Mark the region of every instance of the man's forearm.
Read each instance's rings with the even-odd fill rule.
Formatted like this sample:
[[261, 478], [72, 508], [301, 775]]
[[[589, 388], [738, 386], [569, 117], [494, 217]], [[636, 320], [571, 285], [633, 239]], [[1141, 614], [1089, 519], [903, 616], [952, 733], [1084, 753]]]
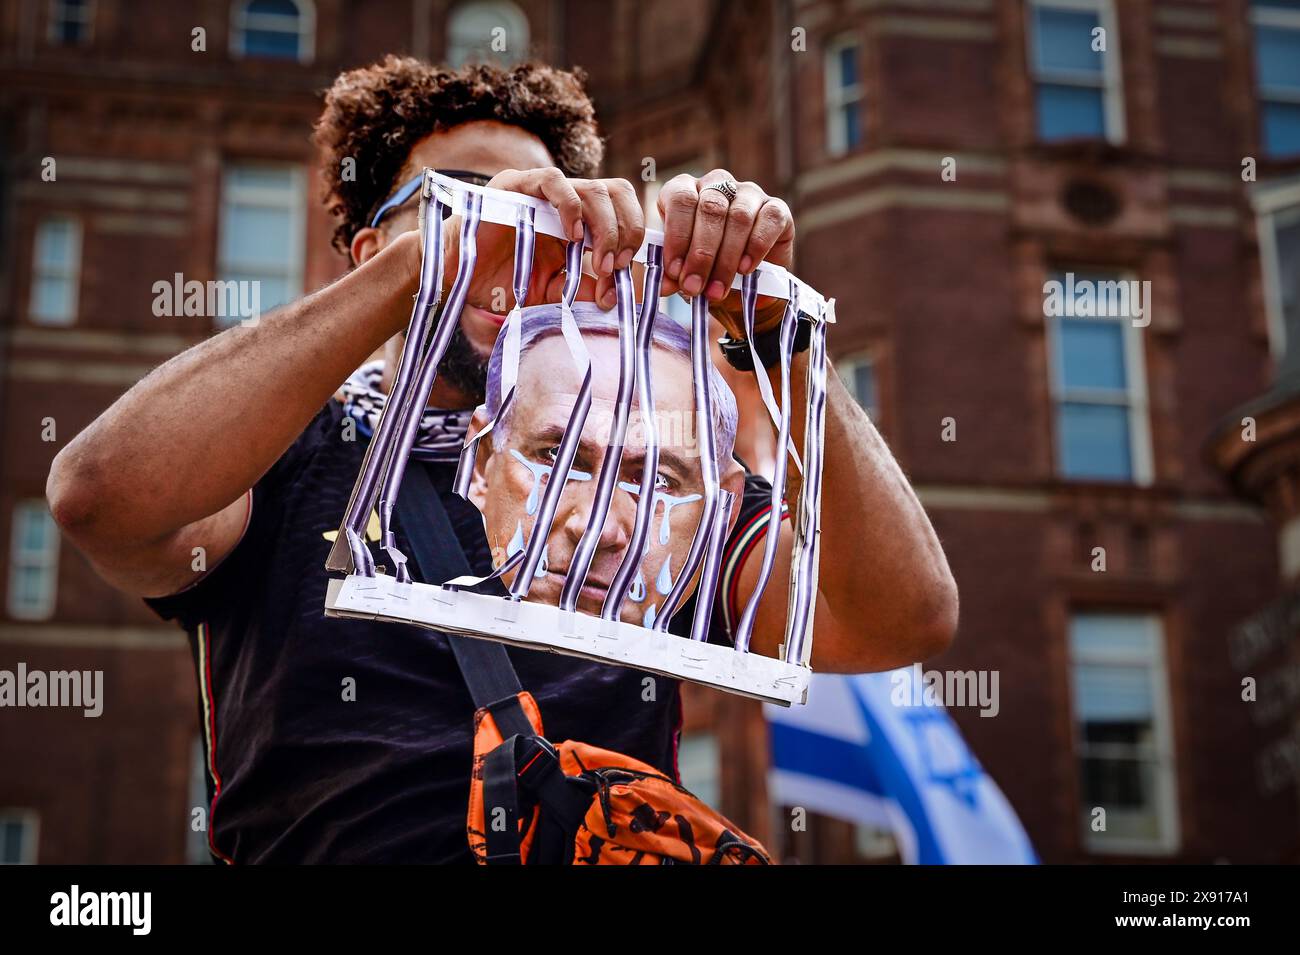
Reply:
[[[910, 659], [921, 659], [944, 649], [956, 627], [957, 593], [937, 535], [908, 481], [870, 419], [858, 405], [828, 363], [827, 402], [825, 422], [819, 592], [846, 639], [865, 643], [887, 638]], [[807, 353], [796, 355], [791, 367], [792, 435], [801, 455], [805, 430]], [[797, 470], [791, 465], [786, 495], [794, 515], [803, 482]], [[834, 656], [859, 656], [851, 647], [839, 647]], [[769, 374], [775, 391], [780, 385], [779, 370]], [[879, 656], [862, 648], [863, 658]]]
[[98, 536], [111, 535], [127, 543], [159, 539], [230, 504], [257, 481], [294, 440], [347, 375], [407, 322], [418, 277], [418, 243], [402, 238], [334, 284], [259, 320], [255, 325], [230, 329], [176, 356], [135, 385], [77, 437], [56, 458], [49, 481], [50, 501], [64, 527]]

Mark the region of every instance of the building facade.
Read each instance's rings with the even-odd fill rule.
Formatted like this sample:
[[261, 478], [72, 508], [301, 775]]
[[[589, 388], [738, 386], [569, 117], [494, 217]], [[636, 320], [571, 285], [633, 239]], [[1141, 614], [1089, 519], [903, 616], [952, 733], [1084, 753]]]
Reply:
[[[56, 451], [150, 368], [237, 318], [155, 314], [158, 279], [258, 278], [265, 308], [328, 283], [347, 267], [331, 248], [308, 133], [336, 72], [399, 51], [436, 59], [536, 57], [585, 68], [607, 140], [606, 174], [638, 182], [648, 205], [671, 175], [722, 166], [788, 200], [797, 218], [797, 273], [839, 301], [830, 348], [838, 370], [880, 427], [932, 515], [962, 592], [962, 623], [954, 648], [926, 668], [999, 674], [999, 714], [952, 709], [972, 748], [1012, 801], [1044, 861], [1294, 861], [1300, 851], [1296, 765], [1275, 756], [1279, 721], [1260, 721], [1246, 695], [1233, 634], [1280, 593], [1278, 534], [1263, 511], [1237, 497], [1205, 448], [1236, 410], [1270, 387], [1299, 300], [1295, 184], [1300, 162], [1300, 10], [1283, 0], [732, 0], [445, 2], [433, 0], [204, 0], [188, 5], [116, 0], [9, 0], [0, 7], [0, 211], [2, 339], [0, 501], [0, 668], [103, 669], [108, 697], [128, 701], [89, 721], [75, 710], [0, 711], [0, 859], [50, 862], [175, 861], [201, 856], [190, 833], [201, 747], [192, 664], [182, 637], [106, 585], [55, 532], [42, 503], [45, 476]], [[887, 837], [824, 818], [792, 833], [788, 808], [768, 804], [765, 727], [757, 704], [690, 688], [682, 770], [689, 784], [793, 862], [890, 860], [897, 852]], [[761, 460], [767, 433], [751, 415], [750, 448]]]

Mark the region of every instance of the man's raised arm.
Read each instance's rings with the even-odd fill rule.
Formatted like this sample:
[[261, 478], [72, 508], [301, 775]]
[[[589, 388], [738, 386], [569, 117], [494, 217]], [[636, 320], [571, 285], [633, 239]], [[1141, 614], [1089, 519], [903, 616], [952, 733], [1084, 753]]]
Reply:
[[401, 236], [344, 278], [245, 327], [238, 325], [172, 358], [136, 384], [62, 450], [53, 462], [46, 490], [52, 514], [63, 531], [111, 584], [136, 595], [153, 596], [176, 592], [198, 576], [191, 568], [193, 547], [203, 547], [210, 567], [237, 545], [247, 517], [247, 492], [287, 449], [349, 374], [407, 322], [417, 285], [420, 253], [417, 233]]
[[[936, 655], [949, 645], [957, 627], [958, 593], [938, 537], [904, 474], [870, 420], [833, 373], [828, 375], [818, 603], [814, 619], [813, 669], [832, 672], [861, 672], [887, 669]], [[734, 337], [743, 337], [739, 294], [730, 290], [734, 278], [764, 261], [791, 268], [796, 228], [788, 206], [752, 182], [736, 182], [725, 169], [714, 169], [703, 177], [677, 176], [662, 187], [657, 200], [664, 220], [666, 276], [664, 290], [707, 295], [713, 313]], [[773, 656], [784, 634], [788, 596], [781, 583], [788, 578], [794, 534], [788, 525], [783, 527], [773, 575], [756, 616], [751, 647]], [[796, 355], [791, 367], [793, 408], [805, 407], [807, 354]], [[759, 298], [756, 326], [760, 332], [778, 323], [785, 309], [784, 300]], [[749, 559], [740, 571], [740, 594], [753, 593], [760, 574], [761, 560]], [[790, 469], [786, 492], [793, 508], [800, 488], [799, 473]], [[792, 416], [792, 434], [797, 448], [803, 444], [804, 415]], [[778, 371], [772, 388], [780, 388]]]

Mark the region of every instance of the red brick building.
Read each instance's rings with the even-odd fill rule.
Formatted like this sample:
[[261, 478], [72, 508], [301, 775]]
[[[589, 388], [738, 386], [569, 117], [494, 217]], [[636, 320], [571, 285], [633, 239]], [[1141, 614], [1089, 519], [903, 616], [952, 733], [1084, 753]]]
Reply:
[[[931, 667], [999, 671], [1000, 715], [953, 711], [973, 748], [1014, 804], [1044, 860], [1294, 861], [1300, 836], [1295, 768], [1266, 763], [1279, 729], [1252, 717], [1230, 649], [1238, 627], [1279, 595], [1278, 536], [1263, 514], [1237, 498], [1203, 449], [1228, 414], [1268, 388], [1298, 301], [1293, 179], [1300, 173], [1300, 21], [1293, 4], [1226, 0], [770, 0], [448, 3], [437, 0], [205, 0], [186, 6], [143, 0], [10, 0], [0, 8], [0, 250], [3, 254], [0, 503], [0, 668], [103, 669], [108, 708], [94, 721], [73, 710], [0, 711], [0, 856], [51, 862], [185, 860], [197, 741], [192, 667], [182, 637], [106, 585], [47, 527], [39, 501], [56, 450], [153, 365], [214, 331], [211, 319], [154, 316], [157, 280], [255, 277], [286, 298], [323, 285], [346, 267], [330, 248], [308, 136], [324, 88], [338, 71], [398, 50], [434, 58], [535, 56], [586, 68], [608, 143], [606, 173], [644, 182], [648, 200], [674, 172], [723, 166], [789, 200], [797, 218], [799, 274], [840, 301], [831, 354], [873, 414], [933, 516], [963, 593], [959, 640]], [[753, 833], [771, 839], [789, 827], [765, 797], [766, 744], [760, 710], [750, 702], [701, 691], [690, 693], [687, 779]], [[819, 818], [784, 842], [786, 856], [812, 862], [890, 857], [889, 841]], [[1045, 282], [1138, 283], [1123, 313], [1046, 315]]]

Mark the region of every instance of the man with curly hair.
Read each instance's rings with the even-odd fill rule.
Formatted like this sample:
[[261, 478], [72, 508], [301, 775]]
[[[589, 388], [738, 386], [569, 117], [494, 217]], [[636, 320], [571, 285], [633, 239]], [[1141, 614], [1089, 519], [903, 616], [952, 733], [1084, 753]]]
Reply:
[[[196, 660], [210, 797], [209, 844], [214, 857], [230, 862], [470, 862], [465, 830], [473, 704], [443, 635], [369, 621], [324, 619], [325, 557], [389, 387], [421, 269], [415, 181], [424, 167], [551, 201], [572, 238], [588, 230], [593, 244], [579, 297], [613, 307], [613, 272], [629, 263], [645, 232], [636, 190], [626, 179], [598, 178], [603, 150], [582, 75], [530, 62], [508, 70], [480, 64], [454, 70], [393, 56], [337, 77], [316, 128], [339, 246], [356, 266], [346, 276], [248, 326], [231, 328], [165, 363], [127, 392], [56, 457], [46, 490], [56, 521], [106, 579], [187, 628]], [[905, 478], [867, 417], [832, 374], [827, 406], [823, 536], [813, 668], [824, 672], [878, 670], [926, 658], [947, 646], [956, 626], [956, 591], [938, 540]], [[700, 178], [679, 176], [664, 185], [659, 201], [665, 224], [666, 291], [707, 296], [713, 313], [734, 337], [742, 334], [731, 280], [763, 261], [792, 265], [794, 224], [784, 202], [718, 168]], [[548, 734], [626, 753], [674, 776], [681, 715], [677, 681], [569, 657], [510, 649], [521, 683], [538, 700]], [[512, 286], [513, 231], [484, 223], [478, 234], [478, 262], [458, 336], [425, 410], [413, 455], [425, 463], [475, 571], [492, 566], [480, 514], [450, 492], [456, 457], [483, 391], [484, 369], [504, 318], [493, 290]], [[738, 598], [754, 588], [760, 562], [746, 559], [772, 516], [764, 481], [749, 477], [728, 547], [711, 640], [727, 641]], [[562, 243], [539, 240], [528, 305], [558, 302], [564, 265]], [[772, 655], [785, 627], [786, 593], [772, 586], [755, 621], [752, 649]], [[776, 573], [788, 572], [792, 532], [782, 524]], [[455, 219], [446, 224], [447, 282], [455, 276]], [[760, 333], [778, 322], [782, 303], [769, 300], [760, 310]], [[694, 606], [688, 602], [671, 625], [680, 634]], [[798, 354], [792, 378], [801, 383], [807, 355]]]

